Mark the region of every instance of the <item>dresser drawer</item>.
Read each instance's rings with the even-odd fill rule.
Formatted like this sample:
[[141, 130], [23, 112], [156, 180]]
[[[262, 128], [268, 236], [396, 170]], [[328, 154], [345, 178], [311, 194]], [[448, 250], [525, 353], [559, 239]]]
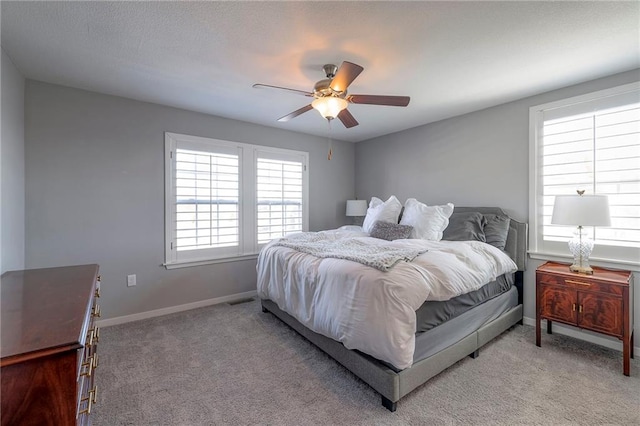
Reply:
[[80, 425], [90, 424], [90, 417], [97, 400], [97, 388], [93, 376], [87, 377], [82, 380], [82, 385], [79, 390], [78, 394], [77, 417], [77, 424]]
[[97, 297], [99, 297], [99, 280], [92, 295], [91, 300], [90, 307], [86, 313], [84, 322], [85, 326], [84, 338], [82, 347], [78, 351], [78, 356], [77, 375], [79, 376], [87, 373], [87, 363], [89, 359], [95, 352], [97, 343], [99, 339], [99, 329], [95, 324], [96, 318], [100, 317], [100, 308], [98, 304]]

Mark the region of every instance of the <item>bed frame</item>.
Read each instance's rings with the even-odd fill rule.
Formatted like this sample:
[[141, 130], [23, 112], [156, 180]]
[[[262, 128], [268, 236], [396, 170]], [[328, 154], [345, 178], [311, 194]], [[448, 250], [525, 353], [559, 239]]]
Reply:
[[[329, 355], [377, 391], [382, 396], [382, 405], [392, 412], [396, 410], [398, 401], [404, 396], [447, 368], [467, 356], [478, 357], [479, 348], [517, 323], [522, 323], [523, 313], [522, 295], [523, 273], [526, 267], [527, 233], [527, 224], [511, 220], [505, 251], [512, 257], [518, 267], [515, 280], [519, 295], [518, 305], [447, 348], [427, 358], [415, 363], [409, 368], [397, 371], [378, 360], [359, 351], [346, 349], [342, 343], [311, 331], [277, 306], [272, 300], [261, 299], [263, 313], [270, 312]], [[506, 214], [502, 209], [489, 207], [480, 208], [466, 207], [456, 207], [455, 212], [473, 211], [485, 214]]]

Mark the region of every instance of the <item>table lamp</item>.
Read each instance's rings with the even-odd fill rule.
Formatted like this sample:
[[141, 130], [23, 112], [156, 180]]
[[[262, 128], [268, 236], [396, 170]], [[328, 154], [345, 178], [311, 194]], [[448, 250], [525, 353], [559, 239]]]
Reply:
[[588, 259], [593, 249], [594, 244], [582, 227], [584, 226], [611, 226], [608, 200], [607, 196], [599, 195], [584, 195], [584, 191], [579, 190], [577, 195], [562, 195], [556, 196], [552, 215], [551, 224], [558, 225], [570, 225], [577, 226], [574, 236], [568, 243], [570, 251], [574, 258], [574, 262], [570, 267], [571, 271], [584, 274], [593, 274], [593, 270], [589, 265]]
[[368, 207], [366, 200], [361, 200], [355, 199], [357, 200], [347, 200], [346, 209], [346, 216], [353, 217], [362, 217], [366, 216], [367, 211]]

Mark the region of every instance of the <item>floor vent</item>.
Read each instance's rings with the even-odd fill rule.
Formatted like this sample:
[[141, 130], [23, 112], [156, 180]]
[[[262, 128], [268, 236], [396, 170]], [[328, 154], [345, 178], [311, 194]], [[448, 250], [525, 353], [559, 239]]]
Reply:
[[232, 305], [230, 306], [237, 305], [252, 302], [256, 299], [252, 298], [247, 298], [245, 299], [241, 299], [230, 302], [228, 302], [228, 305]]

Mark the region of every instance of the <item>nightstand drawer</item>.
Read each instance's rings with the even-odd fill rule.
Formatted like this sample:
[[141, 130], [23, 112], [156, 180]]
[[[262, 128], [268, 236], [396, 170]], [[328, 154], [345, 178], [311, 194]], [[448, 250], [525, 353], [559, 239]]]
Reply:
[[538, 284], [554, 285], [559, 286], [564, 286], [566, 285], [563, 278], [557, 275], [553, 275], [546, 273], [536, 272], [536, 279]]
[[574, 287], [579, 290], [597, 292], [610, 294], [620, 296], [622, 295], [622, 286], [618, 285], [594, 281], [590, 280], [578, 279], [564, 279], [565, 284]]
[[546, 273], [542, 273], [538, 272], [537, 275], [538, 282], [541, 284], [563, 286], [569, 287], [581, 291], [590, 291], [622, 296], [623, 290], [623, 286], [595, 280], [589, 277], [571, 278], [566, 278], [559, 275], [554, 275]]

